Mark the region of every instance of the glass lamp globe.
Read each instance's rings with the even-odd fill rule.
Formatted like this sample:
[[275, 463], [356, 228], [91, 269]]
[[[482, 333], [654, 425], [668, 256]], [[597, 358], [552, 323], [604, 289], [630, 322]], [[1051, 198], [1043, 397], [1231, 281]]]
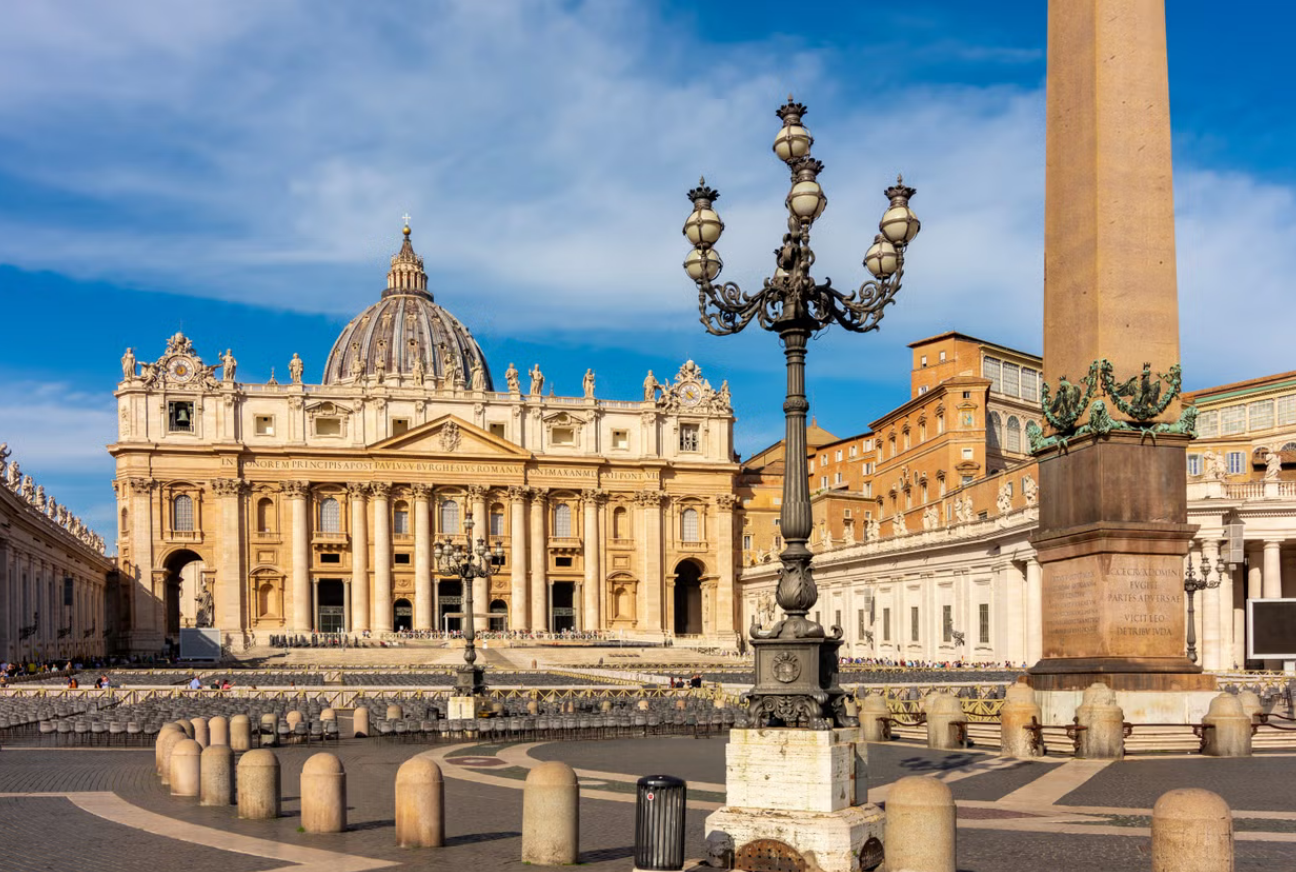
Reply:
[[877, 234], [874, 242], [865, 255], [864, 264], [870, 273], [877, 278], [882, 279], [894, 274], [898, 266], [898, 256], [896, 247], [882, 234]]
[[720, 237], [724, 228], [723, 222], [715, 211], [709, 208], [698, 208], [693, 211], [686, 220], [683, 230], [684, 234], [694, 246], [702, 244], [714, 245]]
[[722, 261], [717, 252], [711, 248], [694, 248], [687, 256], [683, 265], [689, 277], [696, 282], [704, 279], [708, 281], [713, 280], [718, 276], [722, 268]]
[[819, 184], [812, 180], [802, 180], [794, 184], [786, 200], [787, 207], [791, 213], [799, 219], [813, 221], [821, 215], [826, 206], [826, 198]]
[[920, 229], [920, 221], [906, 203], [902, 205], [894, 205], [887, 209], [880, 222], [879, 228], [883, 236], [891, 242], [898, 245], [907, 244], [915, 238]]
[[791, 124], [781, 128], [777, 134], [772, 148], [782, 161], [788, 162], [809, 154], [813, 139], [806, 128], [799, 124]]

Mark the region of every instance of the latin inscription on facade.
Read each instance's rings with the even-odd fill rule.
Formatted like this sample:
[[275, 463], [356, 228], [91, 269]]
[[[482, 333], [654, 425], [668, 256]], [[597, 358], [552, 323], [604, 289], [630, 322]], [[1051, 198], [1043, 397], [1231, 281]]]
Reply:
[[1184, 631], [1182, 582], [1179, 567], [1180, 558], [1167, 555], [1112, 554], [1082, 556], [1045, 565], [1043, 632], [1046, 657], [1130, 656], [1135, 657], [1172, 657], [1181, 655]]

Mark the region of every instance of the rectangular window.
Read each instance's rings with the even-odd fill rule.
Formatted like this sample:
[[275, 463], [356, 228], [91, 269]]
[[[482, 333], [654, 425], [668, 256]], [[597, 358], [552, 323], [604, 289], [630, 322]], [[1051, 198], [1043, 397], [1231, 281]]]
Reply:
[[570, 568], [573, 564], [573, 558], [568, 556], [569, 557], [555, 557], [555, 566], [559, 568]]
[[397, 535], [408, 535], [410, 531], [409, 526], [409, 514], [408, 510], [398, 509], [393, 512], [393, 533]]
[[828, 484], [828, 480], [827, 476], [820, 476], [820, 488], [827, 488]]
[[1233, 435], [1245, 432], [1246, 426], [1246, 407], [1240, 404], [1220, 409], [1220, 435]]
[[773, 537], [773, 545], [771, 546], [775, 549], [778, 549], [782, 547], [782, 542], [781, 537], [777, 535]]
[[612, 448], [615, 450], [628, 450], [628, 430], [621, 429], [612, 431]]
[[822, 467], [827, 465], [828, 461], [828, 457], [826, 454], [820, 456], [820, 466]]
[[259, 415], [254, 417], [254, 433], [258, 436], [274, 436], [275, 432], [274, 421], [274, 417], [267, 415]]
[[491, 422], [488, 426], [488, 431], [493, 436], [502, 439], [506, 438], [505, 433], [505, 424], [501, 422]]
[[920, 625], [919, 616], [919, 608], [915, 606], [910, 608], [911, 642], [918, 642]]
[[936, 418], [937, 424], [937, 434], [943, 434], [945, 430], [945, 421], [943, 415]]
[[840, 471], [834, 474], [834, 484], [839, 485], [843, 483], [843, 475]]
[[406, 418], [393, 418], [391, 422], [391, 436], [397, 436], [402, 435], [408, 432], [410, 428], [410, 419]]
[[982, 603], [978, 605], [979, 619], [979, 644], [986, 645], [990, 644], [990, 606], [986, 603]]
[[695, 452], [699, 451], [699, 426], [696, 424], [681, 424], [679, 432], [679, 450], [685, 452]]
[[551, 444], [555, 446], [571, 446], [575, 444], [575, 432], [573, 428], [569, 427], [554, 427], [551, 432]]
[[320, 417], [315, 419], [315, 432], [317, 436], [341, 436], [341, 419], [333, 417]]
[[[1296, 395], [1290, 395], [1277, 398], [1276, 403], [1276, 425], [1281, 426], [1296, 424]], [[1200, 430], [1200, 422], [1201, 420], [1199, 416], [1198, 430]]]
[[1248, 407], [1248, 427], [1251, 431], [1272, 429], [1274, 425], [1274, 400], [1264, 400], [1251, 403]]
[[857, 452], [858, 446], [852, 445], [849, 450], [849, 457], [853, 458], [857, 457]]
[[872, 496], [872, 482], [865, 482], [863, 485], [863, 492], [864, 496], [868, 497]]
[[929, 389], [929, 387], [925, 385], [921, 386], [918, 391], [920, 395], [927, 393]]
[[1021, 390], [1021, 399], [1031, 402], [1036, 402], [1039, 398], [1038, 396], [1039, 374], [1036, 370], [1022, 367]]
[[171, 401], [168, 405], [168, 428], [170, 432], [194, 432], [194, 403], [189, 401]]
[[1021, 392], [1021, 369], [1018, 365], [1005, 362], [1002, 368], [1002, 385], [1003, 393], [1010, 396], [1015, 397], [1019, 396]]
[[963, 448], [961, 455], [962, 459], [966, 460], [970, 460], [974, 459], [974, 448]]
[[1245, 453], [1239, 451], [1227, 452], [1227, 473], [1233, 475], [1245, 473]]
[[942, 638], [943, 642], [948, 643], [952, 641], [953, 624], [952, 615], [952, 606], [948, 605], [942, 605]]
[[969, 475], [963, 475], [960, 482], [961, 486], [965, 486], [970, 485], [973, 481], [973, 476]]
[[1198, 476], [1202, 474], [1202, 456], [1199, 454], [1187, 454], [1187, 471], [1189, 476]]
[[773, 524], [776, 528], [781, 526], [781, 518], [775, 517], [773, 520]]
[[395, 564], [402, 565], [408, 565], [411, 561], [411, 556], [408, 552], [402, 553], [397, 552], [393, 556], [393, 560]]
[[743, 550], [748, 551], [752, 550], [752, 535], [746, 533], [743, 537]]
[[883, 635], [883, 641], [889, 642], [891, 639], [891, 609], [885, 606], [882, 611]]
[[928, 364], [928, 359], [926, 355], [920, 356], [920, 367], [925, 368]]
[[504, 534], [504, 516], [503, 512], [493, 510], [490, 514], [490, 535], [493, 537], [502, 537]]
[[858, 638], [862, 640], [867, 629], [865, 618], [865, 610], [862, 609], [857, 610]]
[[1219, 414], [1217, 410], [1200, 412], [1197, 424], [1197, 429], [1199, 438], [1216, 438], [1219, 434]]
[[983, 361], [983, 377], [991, 381], [990, 392], [1001, 392], [1002, 376], [1002, 362], [996, 358], [986, 357]]
[[945, 362], [947, 358], [947, 353], [944, 351], [940, 351], [938, 358], [939, 362]]
[[340, 563], [341, 555], [337, 553], [323, 553], [319, 555], [319, 562], [322, 564], [336, 564]]
[[841, 462], [843, 458], [843, 454], [842, 450], [838, 449], [835, 453], [835, 458], [837, 462]]

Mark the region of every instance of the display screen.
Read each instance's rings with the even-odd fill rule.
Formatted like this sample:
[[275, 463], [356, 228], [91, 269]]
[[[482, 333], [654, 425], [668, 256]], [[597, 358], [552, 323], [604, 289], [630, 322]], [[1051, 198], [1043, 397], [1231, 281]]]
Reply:
[[1250, 657], [1256, 659], [1296, 659], [1296, 599], [1250, 600]]

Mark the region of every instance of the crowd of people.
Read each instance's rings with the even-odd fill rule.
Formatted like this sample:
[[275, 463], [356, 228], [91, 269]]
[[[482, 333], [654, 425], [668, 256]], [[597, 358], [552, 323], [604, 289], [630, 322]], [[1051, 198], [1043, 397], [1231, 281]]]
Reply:
[[1019, 664], [1009, 661], [1000, 662], [994, 661], [985, 661], [969, 662], [961, 659], [956, 661], [938, 661], [861, 657], [840, 657], [838, 666], [864, 666], [878, 668], [910, 668], [934, 670], [972, 670], [983, 671], [989, 669], [1026, 669], [1028, 665], [1024, 662]]

